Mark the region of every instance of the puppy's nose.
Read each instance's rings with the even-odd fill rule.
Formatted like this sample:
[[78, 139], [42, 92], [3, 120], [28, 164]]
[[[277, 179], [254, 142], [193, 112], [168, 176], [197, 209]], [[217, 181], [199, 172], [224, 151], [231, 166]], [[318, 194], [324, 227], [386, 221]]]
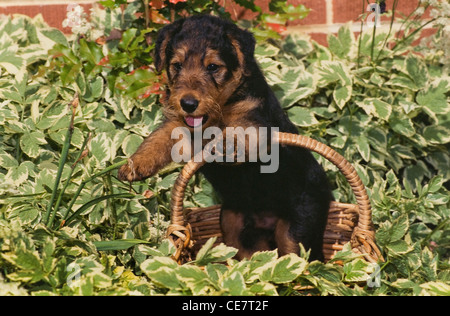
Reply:
[[197, 109], [199, 102], [194, 98], [190, 96], [189, 96], [181, 99], [180, 102], [182, 109], [188, 113], [192, 113], [193, 112]]

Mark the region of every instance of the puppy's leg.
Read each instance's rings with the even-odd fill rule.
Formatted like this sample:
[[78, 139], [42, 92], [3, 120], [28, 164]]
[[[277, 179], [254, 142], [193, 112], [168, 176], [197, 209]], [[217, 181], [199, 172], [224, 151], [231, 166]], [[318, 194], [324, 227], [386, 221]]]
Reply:
[[165, 122], [153, 132], [150, 136], [146, 138], [133, 155], [129, 159], [128, 164], [124, 165], [119, 169], [118, 176], [120, 180], [129, 181], [136, 181], [145, 179], [155, 174], [160, 169], [172, 161], [171, 154], [172, 147], [176, 141], [171, 138], [172, 130], [179, 125], [172, 122]]
[[280, 256], [290, 253], [294, 253], [299, 254], [299, 242], [303, 245], [306, 250], [311, 250], [309, 260], [311, 261], [316, 260], [323, 261], [323, 235], [325, 226], [318, 222], [313, 222], [304, 218], [303, 219], [290, 221], [283, 220], [279, 220], [275, 232], [275, 239]]
[[250, 258], [255, 252], [262, 251], [268, 251], [274, 249], [274, 228], [278, 219], [277, 217], [269, 215], [270, 216], [262, 216], [245, 214], [228, 209], [226, 209], [221, 211], [221, 226], [224, 243], [239, 250], [235, 257], [236, 259], [240, 260], [244, 258]]
[[243, 258], [247, 258], [251, 257], [251, 253], [243, 247], [241, 243], [240, 236], [244, 227], [244, 214], [227, 209], [222, 209], [220, 221], [223, 238], [224, 243], [228, 246], [236, 248], [239, 250], [235, 257], [236, 259], [240, 260]]
[[289, 253], [296, 253], [298, 254], [300, 250], [298, 242], [297, 243], [289, 232], [290, 228], [290, 224], [288, 221], [280, 219], [277, 224], [275, 231], [275, 239], [279, 254], [281, 256], [285, 255]]

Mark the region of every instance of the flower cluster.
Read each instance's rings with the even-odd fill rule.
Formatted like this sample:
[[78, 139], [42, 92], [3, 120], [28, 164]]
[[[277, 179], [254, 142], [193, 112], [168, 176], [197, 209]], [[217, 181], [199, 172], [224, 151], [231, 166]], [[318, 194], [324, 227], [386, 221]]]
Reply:
[[67, 8], [67, 12], [66, 19], [62, 23], [62, 27], [71, 27], [72, 33], [77, 34], [86, 34], [92, 27], [90, 22], [86, 20], [87, 15], [84, 11], [83, 7], [77, 4], [69, 4]]
[[444, 27], [450, 24], [450, 3], [446, 0], [423, 0], [422, 3], [423, 5], [432, 7], [430, 14], [431, 18], [436, 19], [434, 23], [437, 26], [444, 26]]
[[435, 8], [430, 11], [430, 15], [432, 18], [436, 18], [436, 20], [435, 24], [446, 26], [450, 24], [450, 4], [442, 1], [439, 7]]

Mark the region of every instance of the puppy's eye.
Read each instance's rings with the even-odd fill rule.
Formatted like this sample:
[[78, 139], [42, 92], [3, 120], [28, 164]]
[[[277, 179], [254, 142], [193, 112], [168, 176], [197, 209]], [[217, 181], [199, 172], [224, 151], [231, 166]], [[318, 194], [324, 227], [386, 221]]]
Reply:
[[172, 65], [176, 71], [180, 71], [182, 68], [182, 64], [178, 62], [174, 63]]
[[211, 72], [214, 72], [218, 70], [220, 66], [216, 64], [210, 64], [207, 66], [207, 70]]

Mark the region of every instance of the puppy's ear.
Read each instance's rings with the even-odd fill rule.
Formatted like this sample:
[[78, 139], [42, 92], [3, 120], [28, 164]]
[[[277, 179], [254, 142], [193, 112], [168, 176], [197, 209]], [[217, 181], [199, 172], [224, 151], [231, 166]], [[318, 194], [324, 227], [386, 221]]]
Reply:
[[167, 60], [168, 46], [174, 35], [180, 31], [182, 26], [184, 22], [184, 19], [180, 19], [164, 27], [159, 31], [157, 39], [155, 44], [154, 57], [154, 62], [157, 72], [161, 72], [166, 65]]
[[248, 31], [241, 29], [233, 24], [228, 27], [227, 35], [230, 40], [233, 47], [234, 47], [241, 69], [247, 69], [250, 64], [254, 62], [254, 58], [255, 44], [256, 44], [255, 39], [252, 33]]

